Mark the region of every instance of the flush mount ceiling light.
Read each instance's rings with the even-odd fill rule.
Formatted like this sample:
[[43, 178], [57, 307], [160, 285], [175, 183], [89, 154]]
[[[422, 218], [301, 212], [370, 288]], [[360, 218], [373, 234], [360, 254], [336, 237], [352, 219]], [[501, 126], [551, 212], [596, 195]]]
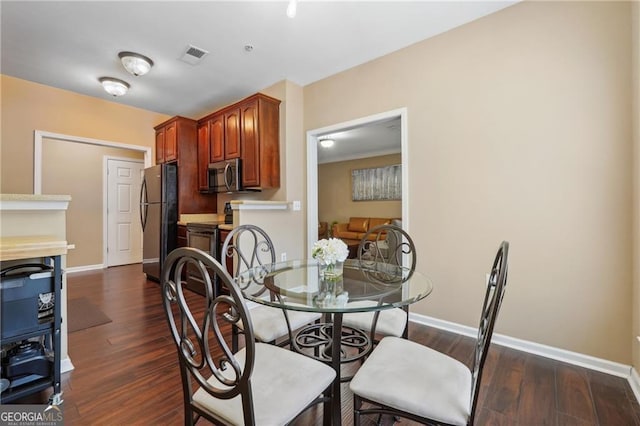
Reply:
[[286, 13], [289, 18], [294, 18], [296, 15], [297, 4], [297, 0], [290, 0], [287, 8]]
[[130, 85], [124, 81], [115, 78], [107, 77], [103, 77], [99, 79], [99, 80], [103, 87], [106, 92], [113, 96], [121, 96], [127, 93], [127, 92], [130, 87]]
[[129, 52], [123, 51], [118, 54], [125, 69], [130, 73], [135, 76], [140, 76], [148, 73], [153, 65], [153, 61], [147, 57], [133, 52]]
[[324, 148], [329, 148], [333, 146], [335, 142], [334, 141], [333, 139], [327, 138], [328, 139], [324, 139], [320, 140], [320, 145]]

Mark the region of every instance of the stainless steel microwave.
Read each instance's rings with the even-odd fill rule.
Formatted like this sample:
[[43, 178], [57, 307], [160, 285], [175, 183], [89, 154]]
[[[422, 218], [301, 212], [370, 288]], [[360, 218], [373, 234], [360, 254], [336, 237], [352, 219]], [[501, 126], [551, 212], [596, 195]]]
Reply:
[[217, 193], [234, 192], [242, 191], [242, 177], [241, 159], [233, 159], [220, 162], [210, 163], [208, 167], [208, 186], [209, 192]]

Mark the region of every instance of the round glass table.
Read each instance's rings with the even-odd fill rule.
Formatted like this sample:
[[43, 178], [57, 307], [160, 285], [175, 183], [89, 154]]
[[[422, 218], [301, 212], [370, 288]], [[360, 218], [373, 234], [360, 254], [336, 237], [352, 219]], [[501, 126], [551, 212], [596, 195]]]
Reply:
[[350, 259], [345, 262], [342, 276], [328, 278], [322, 277], [316, 260], [296, 260], [259, 266], [241, 273], [236, 279], [246, 299], [256, 303], [287, 310], [325, 313], [323, 322], [310, 324], [296, 332], [291, 343], [293, 349], [332, 365], [337, 374], [332, 389], [332, 425], [341, 424], [341, 394], [340, 390], [341, 376], [341, 364], [354, 361], [365, 356], [371, 351], [373, 343], [368, 331], [342, 326], [343, 314], [362, 312], [375, 312], [406, 306], [421, 300], [430, 294], [433, 287], [430, 279], [420, 272], [394, 265]]

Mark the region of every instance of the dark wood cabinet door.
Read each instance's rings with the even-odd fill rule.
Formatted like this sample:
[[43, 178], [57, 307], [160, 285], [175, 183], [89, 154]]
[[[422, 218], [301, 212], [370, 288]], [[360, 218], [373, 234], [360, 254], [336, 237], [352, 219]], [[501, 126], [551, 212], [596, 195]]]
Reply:
[[168, 124], [165, 128], [164, 153], [164, 161], [167, 162], [177, 160], [177, 126], [176, 122]]
[[260, 165], [258, 124], [258, 101], [253, 101], [241, 106], [241, 136], [242, 168], [242, 182], [243, 186], [260, 186]]
[[240, 108], [236, 108], [226, 112], [224, 115], [224, 131], [225, 135], [224, 142], [225, 159], [232, 159], [240, 157], [241, 142], [240, 129]]
[[210, 162], [217, 162], [225, 160], [225, 150], [224, 127], [224, 115], [221, 114], [210, 119], [209, 121], [210, 143]]
[[208, 166], [210, 154], [210, 128], [208, 120], [207, 122], [203, 123], [198, 126], [197, 143], [198, 178], [198, 187], [200, 191], [206, 191], [208, 188]]
[[160, 130], [156, 130], [156, 143], [155, 141], [156, 154], [155, 159], [156, 157], [156, 164], [160, 164], [164, 162], [164, 144], [165, 136], [164, 129], [158, 129]]
[[233, 257], [226, 256], [225, 253], [222, 253], [222, 247], [227, 237], [230, 232], [229, 230], [219, 229], [219, 242], [218, 251], [221, 263], [226, 266], [227, 271], [231, 274], [233, 274]]
[[183, 247], [188, 247], [187, 228], [185, 225], [178, 225], [177, 238], [177, 246], [178, 248]]

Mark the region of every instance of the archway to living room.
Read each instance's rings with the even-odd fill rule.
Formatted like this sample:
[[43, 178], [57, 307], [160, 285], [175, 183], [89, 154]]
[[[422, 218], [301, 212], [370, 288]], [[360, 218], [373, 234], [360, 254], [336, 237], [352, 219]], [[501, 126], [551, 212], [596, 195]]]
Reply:
[[[332, 222], [343, 222], [349, 220], [349, 212], [354, 212], [354, 216], [381, 217], [401, 217], [403, 229], [408, 230], [408, 171], [407, 152], [407, 108], [403, 108], [307, 131], [307, 252], [310, 253], [312, 245], [318, 238], [318, 222], [326, 222], [329, 229]], [[372, 199], [357, 193], [357, 186], [352, 188], [353, 173], [357, 174], [378, 173], [395, 175], [401, 179], [400, 189], [392, 190], [381, 198]], [[336, 146], [342, 142], [352, 143], [351, 147], [338, 149], [336, 154], [329, 148], [321, 148], [318, 142], [328, 138], [334, 139]], [[334, 178], [334, 174], [341, 175]]]

